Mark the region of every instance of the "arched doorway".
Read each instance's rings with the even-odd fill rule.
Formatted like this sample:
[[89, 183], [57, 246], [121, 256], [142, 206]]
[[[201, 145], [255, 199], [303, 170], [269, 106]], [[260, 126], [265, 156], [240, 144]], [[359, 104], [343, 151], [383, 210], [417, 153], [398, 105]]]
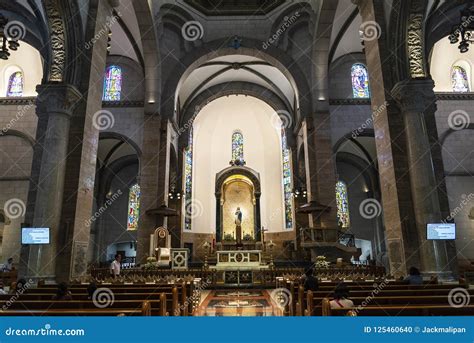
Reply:
[[260, 177], [258, 173], [250, 168], [243, 166], [232, 166], [223, 170], [216, 175], [216, 187], [215, 191], [216, 201], [216, 241], [220, 242], [223, 240], [234, 240], [238, 241], [239, 232], [237, 231], [235, 221], [237, 208], [242, 212], [241, 237], [244, 241], [260, 241], [261, 224], [260, 199], [261, 194]]

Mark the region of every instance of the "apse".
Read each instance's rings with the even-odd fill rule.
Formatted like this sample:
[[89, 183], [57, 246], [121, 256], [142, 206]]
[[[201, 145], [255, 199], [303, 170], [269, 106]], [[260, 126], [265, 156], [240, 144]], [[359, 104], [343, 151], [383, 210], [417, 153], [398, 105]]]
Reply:
[[[235, 95], [227, 97], [222, 97], [206, 105], [196, 118], [193, 128], [193, 201], [196, 207], [202, 209], [192, 220], [191, 232], [212, 234], [216, 233], [216, 198], [215, 191], [217, 174], [230, 166], [229, 162], [233, 159], [232, 138], [236, 132], [241, 133], [243, 148], [243, 158], [246, 167], [251, 169], [259, 174], [261, 185], [261, 196], [260, 200], [261, 216], [261, 225], [270, 232], [279, 232], [288, 230], [285, 224], [285, 210], [283, 184], [282, 178], [283, 172], [281, 136], [281, 121], [274, 109], [261, 100], [250, 96]], [[221, 213], [226, 221], [230, 220], [239, 205], [237, 202], [229, 206], [228, 201], [222, 210], [232, 213]], [[246, 219], [252, 218], [253, 214], [249, 213], [251, 205], [244, 205], [242, 210], [244, 218], [243, 223], [247, 223]], [[249, 198], [252, 191], [242, 189], [232, 189], [231, 194], [238, 192], [248, 192], [240, 198]], [[251, 224], [248, 229], [242, 228], [250, 232]], [[242, 178], [243, 185], [246, 179]], [[252, 184], [250, 188], [256, 186]]]

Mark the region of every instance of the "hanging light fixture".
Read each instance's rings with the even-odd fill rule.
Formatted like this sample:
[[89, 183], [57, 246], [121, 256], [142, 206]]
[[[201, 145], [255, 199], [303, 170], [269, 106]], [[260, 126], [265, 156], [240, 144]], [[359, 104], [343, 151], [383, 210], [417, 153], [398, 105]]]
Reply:
[[459, 43], [458, 47], [461, 53], [465, 53], [469, 51], [469, 45], [474, 42], [471, 31], [469, 28], [472, 22], [474, 22], [474, 6], [469, 7], [465, 7], [461, 12], [460, 23], [454, 26], [453, 27], [451, 33], [449, 37], [451, 44], [455, 44]]
[[0, 42], [1, 40], [0, 49], [0, 59], [8, 60], [10, 54], [9, 50], [14, 51], [18, 49], [19, 45], [18, 40], [24, 36], [25, 32], [24, 26], [20, 22], [14, 21], [10, 22], [3, 14], [0, 14]]

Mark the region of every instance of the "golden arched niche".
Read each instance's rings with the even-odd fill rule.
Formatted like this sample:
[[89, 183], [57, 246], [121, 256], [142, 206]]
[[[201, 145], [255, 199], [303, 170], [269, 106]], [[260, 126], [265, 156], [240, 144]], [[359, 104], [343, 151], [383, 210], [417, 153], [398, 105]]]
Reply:
[[237, 208], [240, 208], [242, 215], [242, 233], [241, 240], [247, 235], [250, 235], [254, 240], [255, 234], [254, 230], [255, 226], [255, 209], [256, 201], [254, 196], [255, 188], [251, 180], [247, 176], [235, 174], [229, 177], [224, 182], [222, 188], [221, 207], [222, 205], [223, 237], [229, 236], [229, 235], [236, 239], [236, 226], [235, 221]]

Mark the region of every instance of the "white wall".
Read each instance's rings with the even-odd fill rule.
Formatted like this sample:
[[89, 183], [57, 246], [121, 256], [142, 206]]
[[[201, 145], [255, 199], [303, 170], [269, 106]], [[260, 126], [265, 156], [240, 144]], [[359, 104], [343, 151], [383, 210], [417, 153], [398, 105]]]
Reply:
[[469, 52], [461, 54], [458, 48], [458, 44], [451, 44], [447, 36], [436, 43], [433, 49], [431, 59], [431, 74], [435, 84], [435, 92], [453, 92], [453, 89], [451, 79], [451, 70], [453, 65], [459, 65], [465, 69], [468, 75], [471, 92], [473, 89], [472, 63], [474, 62], [474, 50], [471, 46]]
[[261, 224], [271, 232], [285, 231], [284, 226], [284, 217], [282, 175], [282, 160], [280, 131], [275, 127], [275, 112], [270, 106], [258, 99], [241, 95], [220, 98], [210, 103], [201, 110], [194, 123], [194, 154], [193, 177], [193, 200], [202, 210], [202, 214], [193, 219], [192, 226], [192, 232], [205, 233], [215, 233], [216, 200], [214, 195], [216, 174], [229, 166], [231, 158], [231, 137], [233, 132], [238, 129], [244, 134], [244, 157], [248, 167], [253, 169], [260, 173], [262, 190], [261, 203]]
[[35, 96], [37, 95], [36, 88], [41, 82], [43, 74], [43, 63], [40, 55], [38, 51], [28, 44], [22, 41], [18, 50], [16, 51], [11, 51], [11, 57], [7, 60], [0, 60], [0, 97], [6, 97], [9, 76], [17, 71], [21, 71], [23, 74], [24, 82], [23, 95], [24, 97]]

